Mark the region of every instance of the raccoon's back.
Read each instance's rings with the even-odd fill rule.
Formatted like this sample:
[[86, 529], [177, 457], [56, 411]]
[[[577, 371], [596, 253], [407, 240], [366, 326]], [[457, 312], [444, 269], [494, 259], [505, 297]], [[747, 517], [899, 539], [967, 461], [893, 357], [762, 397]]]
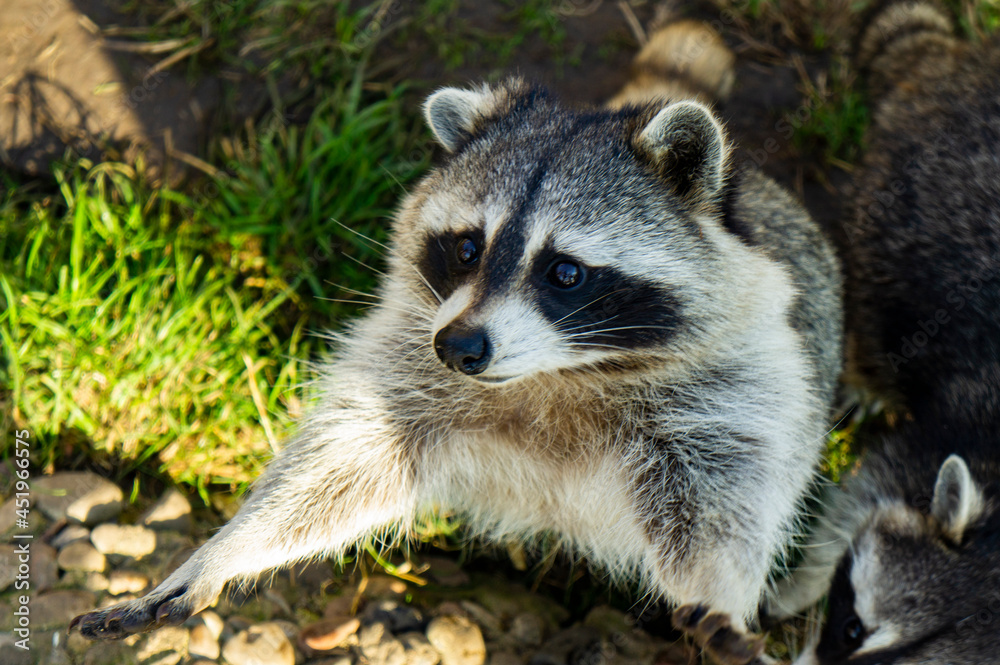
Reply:
[[856, 179], [855, 210], [843, 227], [849, 301], [848, 320], [857, 368], [882, 391], [894, 396], [911, 409], [927, 407], [963, 411], [974, 420], [1000, 417], [1000, 77], [1000, 48], [966, 53], [947, 71], [903, 81], [877, 107], [869, 134], [867, 155]]

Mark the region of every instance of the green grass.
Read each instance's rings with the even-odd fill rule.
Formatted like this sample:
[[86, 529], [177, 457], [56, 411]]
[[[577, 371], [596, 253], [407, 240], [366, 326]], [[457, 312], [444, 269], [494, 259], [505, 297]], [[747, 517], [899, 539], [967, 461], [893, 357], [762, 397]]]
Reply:
[[3, 347], [0, 380], [18, 427], [27, 427], [36, 439], [36, 464], [49, 469], [96, 450], [121, 461], [119, 476], [140, 467], [205, 491], [212, 484], [242, 485], [253, 478], [302, 405], [303, 362], [316, 357], [324, 344], [310, 332], [336, 326], [356, 309], [331, 300], [342, 296], [339, 285], [366, 290], [373, 284], [373, 272], [359, 263], [378, 263], [378, 256], [347, 229], [384, 239], [390, 213], [406, 183], [427, 166], [425, 135], [402, 101], [401, 88], [383, 94], [362, 93], [363, 69], [358, 66], [353, 77], [327, 92], [302, 126], [274, 120], [218, 146], [220, 170], [184, 191], [149, 187], [130, 166], [78, 160], [56, 169], [56, 186], [34, 185], [7, 177], [0, 213], [0, 339]]

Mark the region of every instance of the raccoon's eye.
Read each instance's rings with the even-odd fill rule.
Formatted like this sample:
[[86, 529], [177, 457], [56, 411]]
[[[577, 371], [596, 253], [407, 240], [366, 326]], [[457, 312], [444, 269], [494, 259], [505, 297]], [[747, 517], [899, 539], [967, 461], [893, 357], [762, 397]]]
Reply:
[[471, 238], [465, 237], [459, 239], [456, 248], [456, 257], [461, 264], [468, 265], [475, 263], [478, 258], [479, 253], [475, 243]]
[[848, 646], [853, 650], [860, 647], [865, 637], [865, 631], [864, 626], [860, 619], [856, 616], [851, 616], [844, 621], [842, 628], [842, 637], [844, 644]]
[[552, 285], [562, 289], [570, 289], [575, 287], [582, 283], [585, 277], [585, 271], [581, 266], [573, 262], [567, 261], [558, 261], [553, 263], [548, 272], [547, 277], [549, 281]]

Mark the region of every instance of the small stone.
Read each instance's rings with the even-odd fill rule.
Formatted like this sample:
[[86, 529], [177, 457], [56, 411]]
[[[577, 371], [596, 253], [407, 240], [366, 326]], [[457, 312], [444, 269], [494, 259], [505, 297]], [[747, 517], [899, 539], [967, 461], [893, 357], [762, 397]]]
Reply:
[[38, 593], [51, 589], [59, 579], [57, 560], [57, 551], [52, 547], [43, 543], [37, 543], [31, 546], [30, 571], [30, 581], [31, 589]]
[[483, 665], [486, 657], [486, 648], [482, 633], [478, 627], [467, 618], [452, 616], [445, 616], [434, 619], [427, 628], [426, 634], [429, 641], [440, 654], [443, 665]]
[[544, 621], [536, 615], [528, 613], [523, 613], [518, 615], [512, 620], [510, 630], [510, 635], [517, 643], [533, 647], [541, 646], [544, 638], [545, 626]]
[[93, 644], [85, 653], [82, 661], [84, 665], [138, 665], [139, 661], [135, 651], [135, 647], [124, 642], [98, 642]]
[[347, 638], [357, 632], [360, 627], [361, 623], [357, 618], [341, 617], [321, 620], [306, 627], [299, 633], [299, 640], [303, 646], [314, 651], [328, 651], [343, 645]]
[[419, 632], [409, 632], [399, 636], [399, 641], [404, 647], [407, 665], [437, 665], [441, 659], [440, 655], [437, 651], [430, 643], [424, 634]]
[[220, 616], [215, 612], [211, 610], [204, 610], [194, 617], [204, 624], [214, 639], [218, 640], [222, 635], [224, 628], [224, 622]]
[[83, 541], [89, 541], [90, 537], [90, 530], [79, 524], [72, 523], [66, 525], [51, 541], [52, 546], [60, 550], [74, 542]]
[[484, 634], [487, 638], [492, 640], [497, 639], [503, 635], [504, 631], [500, 619], [492, 613], [480, 605], [471, 601], [460, 601], [460, 606], [462, 610], [459, 616], [467, 616], [480, 626]]
[[65, 519], [90, 525], [116, 518], [122, 509], [123, 494], [120, 488], [116, 485], [92, 472], [62, 472], [36, 479], [32, 484], [32, 492], [36, 507], [51, 520]]
[[571, 653], [586, 649], [595, 643], [600, 641], [600, 637], [595, 633], [594, 629], [579, 624], [574, 625], [557, 633], [544, 643], [529, 661], [530, 665], [565, 665], [568, 661]]
[[[82, 583], [83, 588], [95, 592], [104, 592], [108, 590], [109, 586], [109, 579], [104, 574], [96, 572], [87, 572]], [[82, 574], [81, 570], [77, 572]]]
[[363, 617], [366, 623], [382, 622], [394, 634], [423, 630], [425, 623], [423, 616], [419, 610], [399, 603], [393, 600], [380, 600], [374, 602], [366, 608]]
[[106, 566], [106, 560], [104, 555], [88, 542], [78, 541], [67, 546], [58, 553], [57, 560], [58, 566], [64, 570], [69, 571], [96, 572], [103, 572]]
[[31, 599], [30, 608], [33, 630], [65, 629], [72, 618], [94, 608], [96, 601], [95, 593], [79, 590], [57, 590], [43, 593]]
[[33, 659], [31, 651], [23, 649], [15, 645], [16, 638], [11, 634], [0, 634], [0, 661], [5, 665], [32, 665]]
[[231, 665], [295, 665], [295, 651], [282, 628], [271, 622], [265, 622], [251, 627], [239, 633], [227, 642], [222, 650], [222, 656]]
[[140, 524], [154, 530], [169, 530], [190, 533], [192, 526], [191, 505], [183, 494], [175, 489], [171, 488], [147, 511], [139, 519]]
[[525, 660], [511, 651], [501, 650], [490, 654], [489, 659], [489, 665], [524, 665]]
[[142, 526], [131, 526], [106, 523], [95, 527], [91, 533], [91, 541], [98, 550], [104, 554], [112, 554], [126, 556], [139, 559], [152, 553], [156, 548], [157, 541], [155, 532]]
[[107, 591], [112, 595], [119, 595], [125, 593], [138, 593], [144, 590], [150, 583], [149, 578], [141, 573], [129, 570], [115, 570], [109, 575]]
[[136, 653], [142, 665], [176, 665], [187, 656], [189, 645], [189, 634], [187, 629], [180, 626], [167, 626], [142, 636], [136, 647]]
[[217, 660], [220, 654], [220, 649], [218, 638], [213, 635], [211, 630], [203, 623], [198, 623], [190, 629], [189, 638], [189, 647], [188, 649], [190, 656], [211, 660]]
[[361, 647], [362, 653], [367, 661], [373, 665], [406, 665], [406, 657], [405, 650], [401, 642], [393, 638], [388, 633], [384, 633], [383, 639], [376, 643]]
[[359, 645], [362, 649], [374, 646], [380, 643], [391, 635], [386, 626], [381, 623], [375, 623], [363, 627], [359, 634]]
[[[0, 535], [4, 535], [15, 530], [18, 519], [21, 519], [16, 512], [18, 508], [16, 504], [17, 497], [12, 497], [0, 506]], [[28, 527], [20, 527], [16, 529], [17, 533], [41, 534], [44, 522], [41, 512], [29, 509], [27, 516]], [[0, 469], [5, 469], [5, 466], [0, 465]]]
[[348, 652], [327, 655], [317, 660], [310, 660], [307, 665], [353, 665], [353, 660]]

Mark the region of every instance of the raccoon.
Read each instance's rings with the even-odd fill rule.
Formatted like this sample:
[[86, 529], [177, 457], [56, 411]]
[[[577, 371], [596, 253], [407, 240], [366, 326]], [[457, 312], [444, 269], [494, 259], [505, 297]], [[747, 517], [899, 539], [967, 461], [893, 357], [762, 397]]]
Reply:
[[955, 38], [949, 18], [935, 3], [910, 0], [881, 7], [859, 42], [858, 63], [869, 79], [873, 113], [866, 154], [856, 176], [852, 216], [847, 222], [843, 255], [847, 275], [849, 359], [857, 374], [900, 415], [901, 426], [887, 433], [861, 433], [869, 448], [858, 473], [832, 494], [798, 571], [780, 584], [768, 612], [774, 619], [801, 611], [829, 594], [826, 623], [797, 663], [916, 663], [929, 664], [1000, 663], [997, 636], [1000, 631], [1000, 78], [1000, 48], [975, 46]]
[[[799, 203], [768, 178], [730, 163], [731, 143], [715, 113], [674, 86], [672, 101], [632, 90], [618, 108], [573, 110], [562, 106], [543, 89], [514, 78], [498, 84], [438, 90], [424, 103], [425, 118], [447, 157], [405, 199], [395, 221], [378, 303], [343, 336], [336, 358], [321, 372], [319, 401], [265, 471], [236, 517], [148, 596], [78, 617], [70, 626], [91, 639], [113, 639], [179, 622], [213, 602], [226, 583], [310, 557], [336, 556], [374, 532], [391, 541], [404, 537], [413, 518], [436, 507], [463, 514], [471, 534], [496, 542], [531, 542], [541, 533], [555, 533], [563, 545], [620, 578], [641, 580], [652, 595], [689, 608], [679, 615], [688, 629], [738, 662], [759, 654], [761, 640], [743, 635], [753, 620], [772, 565], [790, 539], [797, 507], [811, 480], [821, 451], [840, 365], [841, 327], [839, 268], [829, 245]], [[648, 50], [638, 56], [646, 77], [665, 60]], [[656, 34], [648, 49], [670, 49]], [[711, 91], [724, 76], [698, 86]], [[717, 39], [700, 48], [725, 48]]]

